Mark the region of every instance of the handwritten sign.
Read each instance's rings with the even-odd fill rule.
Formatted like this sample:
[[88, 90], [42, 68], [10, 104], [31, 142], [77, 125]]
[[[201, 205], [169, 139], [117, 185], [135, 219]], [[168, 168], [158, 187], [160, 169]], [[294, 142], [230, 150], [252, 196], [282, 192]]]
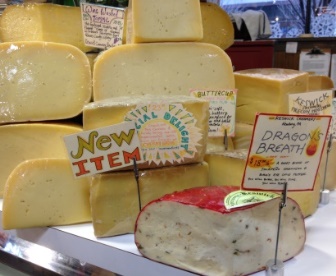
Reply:
[[242, 183], [242, 188], [248, 190], [258, 190], [281, 191], [283, 190], [284, 183], [288, 182], [288, 190], [313, 190], [314, 184], [328, 132], [328, 130], [331, 120], [331, 116], [301, 115], [295, 115], [263, 114], [259, 114], [256, 118], [251, 145], [246, 163], [244, 176]]
[[82, 22], [85, 45], [95, 47], [95, 48], [106, 49], [122, 44], [122, 38], [124, 25], [124, 21], [125, 11], [122, 9], [113, 7], [103, 6], [85, 3], [81, 3]]
[[73, 171], [75, 177], [81, 177], [118, 169], [132, 165], [134, 159], [139, 163], [143, 161], [139, 140], [134, 122], [126, 122], [120, 124], [83, 132], [63, 137], [64, 139], [68, 153], [69, 158], [71, 162]]
[[333, 90], [326, 90], [324, 91], [319, 91], [303, 93], [295, 94], [289, 94], [289, 113], [292, 114], [315, 115], [330, 115], [332, 106]]
[[191, 90], [191, 96], [208, 100], [210, 105], [209, 110], [210, 114], [209, 123], [209, 137], [224, 137], [225, 129], [228, 136], [231, 137], [235, 135], [235, 121], [236, 101], [237, 89], [231, 90]]

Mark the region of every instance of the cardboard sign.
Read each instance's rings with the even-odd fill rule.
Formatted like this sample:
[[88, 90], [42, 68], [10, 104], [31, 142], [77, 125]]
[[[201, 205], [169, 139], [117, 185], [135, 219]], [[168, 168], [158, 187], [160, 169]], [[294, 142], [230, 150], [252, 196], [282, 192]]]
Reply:
[[81, 177], [118, 169], [132, 165], [134, 158], [138, 164], [143, 161], [139, 140], [134, 122], [128, 122], [83, 132], [63, 137], [64, 139], [73, 171], [75, 177]]
[[95, 48], [106, 49], [122, 44], [122, 38], [124, 25], [124, 21], [125, 11], [122, 9], [113, 7], [103, 6], [85, 3], [81, 3], [82, 22], [84, 38], [85, 45], [95, 47]]
[[316, 176], [324, 146], [328, 135], [328, 130], [331, 120], [331, 116], [299, 115], [263, 114], [259, 114], [256, 118], [250, 149], [246, 163], [244, 175], [242, 183], [242, 189], [251, 190], [283, 191], [284, 183], [288, 183], [288, 191], [309, 190], [313, 189]]
[[236, 105], [237, 89], [229, 90], [195, 90], [191, 91], [191, 96], [208, 100], [209, 102], [209, 110], [210, 114], [209, 123], [209, 131], [208, 133], [209, 137], [224, 137], [225, 130], [227, 132], [227, 136], [232, 137], [235, 135], [235, 121]]

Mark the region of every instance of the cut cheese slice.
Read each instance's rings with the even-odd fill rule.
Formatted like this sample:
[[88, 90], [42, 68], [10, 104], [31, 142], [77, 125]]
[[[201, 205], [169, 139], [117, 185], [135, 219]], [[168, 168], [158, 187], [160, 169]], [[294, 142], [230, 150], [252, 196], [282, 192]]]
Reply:
[[84, 40], [80, 7], [73, 7], [48, 3], [23, 3], [25, 4], [8, 5], [0, 18], [0, 39], [4, 42], [27, 41], [43, 41], [70, 44], [79, 48], [84, 52], [89, 52], [95, 48], [85, 46]]
[[117, 47], [110, 48], [99, 55], [94, 65], [93, 78], [93, 96], [95, 101], [118, 96], [136, 96], [148, 94], [165, 95], [189, 95], [191, 89], [231, 89], [235, 88], [231, 61], [227, 54], [217, 46], [212, 44], [192, 42], [185, 42], [175, 43], [154, 43], [132, 44], [121, 45]]
[[218, 5], [214, 3], [208, 3], [200, 2], [201, 8], [203, 31], [203, 38], [199, 41], [202, 42], [214, 44], [218, 46], [224, 50], [231, 46], [234, 42], [234, 29], [233, 24], [228, 13], [224, 10]]
[[172, 0], [168, 1], [164, 0], [136, 0], [134, 1], [130, 1], [129, 7], [131, 8], [132, 22], [131, 39], [132, 43], [157, 42], [162, 42], [195, 41], [200, 40], [203, 36], [203, 31], [200, 7], [200, 0]]
[[191, 163], [203, 162], [208, 134], [209, 108], [209, 102], [204, 100], [188, 96], [164, 96], [146, 95], [141, 97], [126, 97], [112, 98], [87, 104], [84, 108], [83, 113], [83, 126], [84, 130], [90, 130], [98, 128], [121, 123], [127, 121], [133, 121], [136, 125], [137, 130], [145, 162], [138, 164], [139, 168], [150, 168]]
[[[112, 173], [101, 174], [93, 176], [91, 191], [91, 203], [94, 232], [97, 237], [103, 237], [112, 236], [134, 232], [134, 227], [136, 218], [139, 212], [139, 199], [137, 191], [137, 184], [133, 172], [114, 172]], [[208, 168], [207, 163], [198, 163], [200, 164], [184, 165], [174, 167], [146, 170], [139, 171], [139, 183], [141, 206], [143, 206], [152, 200], [171, 192], [188, 188], [209, 185]]]
[[[209, 169], [210, 185], [215, 186], [228, 186], [226, 185], [236, 186], [240, 187], [242, 182], [243, 178], [248, 150], [240, 149], [242, 150], [226, 151], [227, 152], [207, 153], [205, 156], [205, 161], [209, 164]], [[315, 179], [314, 189], [311, 191], [292, 191], [288, 192], [288, 196], [292, 198], [299, 204], [303, 214], [306, 217], [315, 213], [318, 207], [320, 196], [321, 180], [319, 175]]]
[[249, 124], [237, 122], [235, 125], [235, 135], [232, 140], [233, 142], [233, 146], [235, 150], [244, 149], [249, 149], [252, 137], [253, 131], [253, 125], [251, 124]]
[[308, 82], [308, 91], [312, 91], [329, 90], [334, 88], [335, 87], [333, 81], [330, 77], [326, 76], [318, 75], [309, 75]]
[[273, 113], [288, 113], [288, 94], [295, 93], [307, 92], [308, 88], [308, 73], [289, 69], [267, 68], [262, 68], [258, 69], [249, 69], [235, 72], [234, 74], [236, 85], [238, 92], [237, 100], [236, 121], [239, 122], [254, 124], [256, 112]]
[[[204, 187], [195, 188], [163, 196], [145, 206], [137, 218], [135, 232], [135, 242], [140, 252], [147, 258], [166, 264], [197, 273], [201, 275], [218, 276], [247, 275], [257, 271], [265, 269], [265, 264], [273, 255], [276, 242], [278, 211], [281, 198], [276, 198], [268, 201], [230, 210], [226, 209], [224, 205], [224, 198], [234, 189], [227, 187]], [[303, 249], [306, 238], [305, 226], [301, 211], [296, 202], [289, 198], [283, 211], [279, 238], [278, 259], [285, 261], [299, 254]]]
[[63, 44], [46, 42], [18, 42], [14, 43], [0, 43], [0, 83], [2, 90], [0, 97], [0, 123], [6, 123], [65, 119], [74, 117], [82, 112], [83, 105], [90, 101], [92, 95], [91, 82], [91, 70], [89, 61], [85, 54], [75, 47], [67, 44]]
[[63, 138], [63, 136], [73, 134], [82, 131], [82, 128], [78, 126], [73, 126], [62, 124], [33, 123], [31, 124], [13, 124], [0, 126], [0, 139], [1, 143], [0, 152], [0, 168], [1, 166], [0, 175], [0, 196], [3, 197], [3, 189], [9, 175], [19, 163], [29, 159], [44, 158], [67, 158], [67, 153]]
[[90, 187], [90, 182], [88, 178], [74, 179], [69, 159], [34, 159], [25, 161], [21, 163], [13, 170], [8, 179], [5, 186], [2, 215], [3, 229], [10, 229], [62, 225], [73, 224], [83, 222], [91, 221], [91, 216], [89, 199]]

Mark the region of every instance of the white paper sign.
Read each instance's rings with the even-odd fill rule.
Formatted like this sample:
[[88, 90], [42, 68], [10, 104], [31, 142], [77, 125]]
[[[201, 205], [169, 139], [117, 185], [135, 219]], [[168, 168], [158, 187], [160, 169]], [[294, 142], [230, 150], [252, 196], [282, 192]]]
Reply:
[[331, 63], [331, 72], [330, 77], [332, 80], [335, 88], [336, 84], [336, 54], [332, 54]]
[[319, 54], [315, 54], [311, 55], [304, 51], [300, 52], [299, 69], [301, 71], [312, 72], [316, 74], [316, 75], [320, 75], [329, 76], [331, 57], [330, 53]]
[[106, 49], [122, 44], [122, 39], [124, 24], [124, 19], [125, 11], [122, 9], [113, 7], [97, 5], [85, 3], [81, 3], [82, 21], [83, 30], [84, 38], [85, 45], [95, 47], [95, 48]]
[[76, 134], [65, 136], [64, 139], [73, 171], [75, 177], [82, 177], [113, 170], [133, 165], [134, 158], [138, 164], [144, 160], [141, 152], [140, 143], [135, 126], [134, 122], [127, 122], [93, 130], [81, 132]]
[[210, 114], [209, 123], [209, 131], [208, 133], [209, 137], [224, 137], [225, 131], [227, 132], [227, 136], [231, 137], [235, 135], [235, 121], [236, 105], [237, 89], [230, 89], [228, 90], [192, 90], [191, 95], [197, 98], [201, 98], [209, 101], [209, 110]]
[[331, 121], [331, 116], [319, 116], [311, 115], [307, 116], [301, 115], [257, 114], [250, 150], [246, 163], [245, 171], [242, 184], [242, 188], [248, 190], [259, 190], [282, 191], [287, 181], [289, 191], [308, 190], [312, 190], [313, 188], [325, 142], [327, 138], [329, 125]]

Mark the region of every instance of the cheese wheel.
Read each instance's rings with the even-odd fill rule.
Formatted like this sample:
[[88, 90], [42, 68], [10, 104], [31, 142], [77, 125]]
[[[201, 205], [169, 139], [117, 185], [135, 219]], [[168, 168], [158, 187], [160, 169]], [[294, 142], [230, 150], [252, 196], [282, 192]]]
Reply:
[[[268, 201], [228, 210], [224, 205], [224, 198], [234, 189], [227, 187], [199, 187], [166, 195], [146, 205], [137, 218], [135, 232], [135, 242], [140, 252], [149, 259], [190, 271], [201, 275], [218, 276], [247, 275], [257, 271], [265, 269], [265, 264], [274, 254], [280, 198], [272, 199]], [[278, 258], [285, 261], [299, 254], [303, 249], [306, 237], [304, 221], [301, 211], [296, 202], [288, 198], [286, 206], [282, 211], [282, 216], [279, 240]]]
[[121, 45], [117, 47], [111, 48], [103, 52], [98, 56], [94, 65], [93, 78], [93, 96], [95, 101], [112, 97], [127, 96], [136, 96], [148, 94], [165, 95], [189, 95], [191, 89], [231, 89], [235, 88], [231, 61], [227, 54], [217, 46], [212, 44], [192, 42], [186, 42], [172, 43], [154, 43], [132, 44]]
[[219, 4], [200, 2], [201, 8], [203, 31], [203, 38], [199, 41], [202, 42], [214, 44], [225, 50], [231, 46], [234, 42], [234, 29], [233, 24], [230, 17], [227, 12], [218, 5]]
[[1, 166], [0, 175], [0, 195], [2, 198], [4, 186], [10, 174], [15, 167], [22, 162], [29, 159], [44, 158], [67, 158], [67, 153], [63, 138], [63, 136], [73, 134], [82, 131], [82, 127], [62, 124], [42, 123], [33, 123], [29, 124], [13, 124], [0, 126], [0, 139], [1, 143], [0, 152], [0, 168]]
[[93, 176], [90, 200], [91, 204], [94, 233], [97, 237], [103, 237], [112, 236], [134, 232], [134, 226], [136, 218], [139, 212], [139, 199], [140, 197], [142, 207], [149, 202], [168, 193], [188, 188], [209, 185], [208, 165], [205, 163], [198, 163], [200, 164], [184, 165], [166, 168], [143, 170], [139, 170], [139, 182], [140, 196], [138, 198], [136, 178], [133, 172], [115, 172], [100, 174]]
[[2, 218], [3, 229], [8, 229], [38, 227], [73, 224], [81, 222], [91, 221], [91, 216], [89, 200], [90, 184], [89, 178], [74, 179], [69, 159], [35, 159], [25, 161], [21, 163], [13, 170], [8, 179], [5, 186], [3, 203]]
[[79, 48], [84, 52], [92, 51], [94, 48], [85, 45], [84, 40], [80, 7], [73, 7], [48, 3], [25, 3], [23, 4], [8, 5], [0, 18], [0, 39], [4, 42], [29, 41], [43, 41], [70, 44]]
[[[236, 150], [223, 152], [216, 152], [206, 153], [204, 160], [209, 164], [209, 169], [210, 185], [215, 186], [225, 186], [230, 185], [240, 187], [242, 183], [246, 162], [248, 151], [247, 149]], [[318, 174], [315, 181], [313, 191], [289, 191], [288, 196], [294, 199], [299, 205], [305, 218], [315, 213], [318, 207], [320, 199], [321, 179], [319, 174]]]
[[254, 122], [256, 113], [264, 112], [265, 113], [288, 113], [288, 94], [295, 93], [307, 92], [308, 88], [308, 73], [290, 69], [268, 68], [262, 68], [258, 69], [248, 69], [234, 72], [236, 87], [238, 90], [237, 104], [236, 117], [236, 121], [246, 123], [253, 124]]
[[132, 23], [131, 38], [131, 43], [166, 42], [191, 41], [200, 40], [203, 36], [202, 18], [201, 17], [200, 4], [199, 0], [172, 0], [168, 1], [164, 0], [136, 0], [134, 1], [130, 1], [129, 6], [131, 9], [131, 19]]
[[114, 98], [93, 102], [86, 105], [83, 112], [83, 126], [84, 130], [89, 130], [130, 121], [135, 123], [141, 146], [143, 156], [145, 162], [137, 164], [139, 168], [151, 168], [192, 163], [202, 162], [206, 151], [208, 132], [209, 110], [209, 102], [204, 100], [188, 96], [164, 96], [147, 95], [140, 97], [122, 97]]
[[0, 96], [1, 104], [0, 123], [8, 123], [65, 119], [74, 117], [81, 113], [84, 104], [90, 101], [92, 95], [91, 82], [91, 72], [89, 60], [84, 53], [72, 45], [47, 42], [39, 42], [26, 42], [4, 43], [0, 43], [0, 83], [2, 91]]

